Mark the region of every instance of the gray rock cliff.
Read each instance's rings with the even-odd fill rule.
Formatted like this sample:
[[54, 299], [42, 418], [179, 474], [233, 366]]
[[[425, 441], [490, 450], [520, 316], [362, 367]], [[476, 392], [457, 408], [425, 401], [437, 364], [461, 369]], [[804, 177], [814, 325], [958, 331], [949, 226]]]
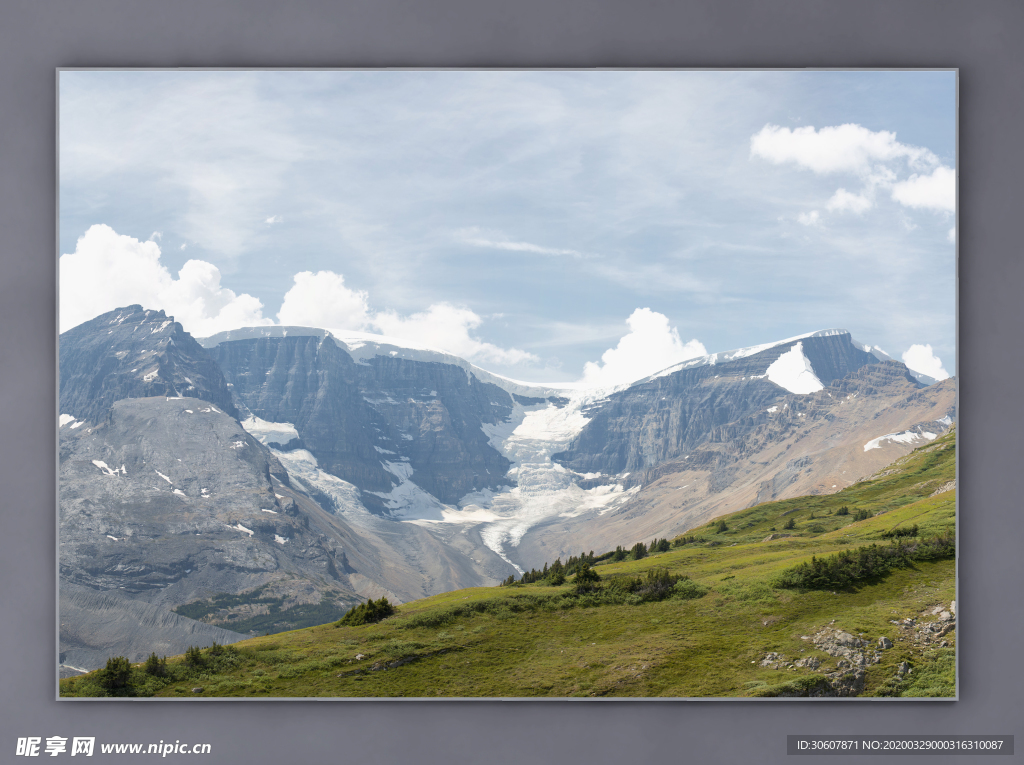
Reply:
[[[378, 356], [357, 362], [329, 336], [303, 335], [224, 341], [209, 350], [225, 374], [239, 408], [267, 421], [292, 423], [299, 433], [301, 445], [314, 455], [322, 469], [368, 492], [389, 492], [399, 481], [386, 463], [408, 462], [414, 472], [413, 482], [444, 503], [454, 503], [471, 491], [501, 486], [510, 463], [489, 444], [480, 426], [503, 421], [513, 409], [512, 396], [494, 384], [484, 383], [460, 367], [451, 364]], [[363, 497], [370, 509], [382, 508], [373, 495]]]

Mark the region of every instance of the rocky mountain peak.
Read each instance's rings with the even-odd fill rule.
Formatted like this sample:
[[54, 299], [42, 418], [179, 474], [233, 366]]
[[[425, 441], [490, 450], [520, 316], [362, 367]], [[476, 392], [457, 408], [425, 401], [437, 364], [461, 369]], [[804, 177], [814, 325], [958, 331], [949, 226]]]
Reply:
[[233, 417], [237, 414], [225, 379], [215, 361], [176, 321], [161, 310], [146, 309], [140, 305], [132, 305], [107, 312], [60, 335], [60, 411], [83, 421], [95, 422], [104, 417], [112, 404], [118, 400], [159, 396], [198, 398], [214, 404]]

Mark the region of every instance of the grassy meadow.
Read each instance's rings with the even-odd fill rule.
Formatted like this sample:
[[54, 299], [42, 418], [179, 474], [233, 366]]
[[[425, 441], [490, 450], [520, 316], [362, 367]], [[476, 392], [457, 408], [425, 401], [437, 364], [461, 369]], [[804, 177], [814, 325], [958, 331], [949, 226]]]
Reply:
[[[533, 583], [454, 591], [398, 606], [394, 614], [376, 623], [341, 627], [337, 622], [195, 651], [186, 656], [92, 673], [59, 682], [62, 697], [129, 696], [174, 697], [735, 697], [800, 695], [837, 668], [837, 656], [818, 649], [809, 638], [828, 626], [875, 644], [884, 635], [894, 643], [868, 666], [859, 696], [951, 697], [955, 695], [955, 629], [942, 634], [943, 641], [922, 639], [906, 621], [926, 622], [955, 599], [955, 560], [951, 555], [930, 559], [904, 559], [902, 565], [876, 575], [861, 576], [838, 590], [779, 586], [786, 572], [799, 564], [868, 546], [918, 542], [955, 533], [955, 431], [951, 431], [870, 478], [837, 493], [770, 502], [725, 516], [672, 541], [671, 549], [636, 559], [597, 559], [592, 568], [601, 581], [583, 586], [572, 575], [556, 586], [549, 577]], [[652, 570], [674, 585], [649, 601], [624, 586], [635, 577], [651, 577]], [[780, 669], [761, 665], [770, 651], [789, 657]], [[821, 667], [793, 666], [793, 659], [818, 658]]]

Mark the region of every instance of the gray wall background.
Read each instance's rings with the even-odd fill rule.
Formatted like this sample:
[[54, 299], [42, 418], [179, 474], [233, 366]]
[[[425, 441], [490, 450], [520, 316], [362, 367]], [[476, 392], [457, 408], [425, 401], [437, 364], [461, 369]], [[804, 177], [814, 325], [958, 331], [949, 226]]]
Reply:
[[[2, 493], [0, 652], [0, 761], [13, 762], [17, 736], [95, 736], [105, 742], [209, 741], [214, 751], [203, 762], [487, 763], [624, 762], [770, 763], [785, 761], [787, 734], [1020, 733], [1022, 525], [1019, 499], [1022, 260], [1020, 242], [1024, 107], [1024, 5], [1014, 1], [866, 0], [855, 2], [728, 0], [666, 3], [662, 0], [288, 0], [5, 0], [0, 15], [0, 482]], [[55, 68], [75, 66], [365, 66], [960, 67], [960, 464], [961, 554], [959, 606], [960, 701], [934, 703], [724, 702], [356, 702], [60, 703], [54, 700], [55, 480]], [[93, 762], [129, 760], [95, 754]], [[957, 755], [943, 762], [974, 761]]]

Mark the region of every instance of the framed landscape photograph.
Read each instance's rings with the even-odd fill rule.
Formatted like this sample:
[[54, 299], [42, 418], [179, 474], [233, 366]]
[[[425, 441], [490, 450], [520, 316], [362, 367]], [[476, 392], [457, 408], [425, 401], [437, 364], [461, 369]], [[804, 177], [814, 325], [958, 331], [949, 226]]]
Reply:
[[59, 657], [59, 698], [957, 698], [957, 70], [338, 70], [66, 69], [58, 72], [59, 250]]

